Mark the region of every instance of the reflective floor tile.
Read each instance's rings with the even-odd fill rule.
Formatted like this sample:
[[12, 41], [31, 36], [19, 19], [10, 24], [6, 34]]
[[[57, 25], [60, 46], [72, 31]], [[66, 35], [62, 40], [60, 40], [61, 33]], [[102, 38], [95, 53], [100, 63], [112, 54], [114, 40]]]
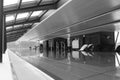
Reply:
[[116, 70], [104, 73], [104, 74], [109, 75], [111, 76], [120, 78], [120, 69], [116, 69]]
[[87, 78], [82, 79], [84, 80], [120, 80], [120, 78], [112, 76], [105, 75], [101, 74], [101, 75], [92, 76]]

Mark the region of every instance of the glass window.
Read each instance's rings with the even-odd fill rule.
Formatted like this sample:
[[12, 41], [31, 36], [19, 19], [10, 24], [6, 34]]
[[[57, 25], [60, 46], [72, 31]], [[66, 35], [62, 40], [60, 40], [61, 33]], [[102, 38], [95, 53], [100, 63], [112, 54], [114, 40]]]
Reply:
[[44, 5], [54, 3], [54, 1], [52, 0], [42, 0], [42, 3], [41, 1], [40, 5]]
[[22, 25], [15, 25], [14, 28], [18, 28], [23, 26]]
[[13, 28], [13, 26], [8, 26], [10, 27], [6, 27], [6, 30], [9, 30]]
[[27, 23], [29, 24], [24, 24], [24, 26], [29, 26], [33, 24], [31, 23]]
[[30, 2], [35, 1], [37, 0], [22, 0], [22, 2]]
[[44, 11], [34, 11], [32, 15], [30, 16], [33, 17], [38, 16]]
[[3, 5], [6, 6], [14, 4], [17, 4], [18, 2], [18, 0], [2, 0], [4, 1]]
[[28, 12], [24, 13], [20, 13], [17, 15], [17, 19], [27, 18], [29, 14]]
[[42, 0], [42, 2], [52, 1], [54, 0]]
[[6, 16], [6, 22], [12, 21], [16, 18], [15, 17], [14, 15], [8, 15], [10, 16]]

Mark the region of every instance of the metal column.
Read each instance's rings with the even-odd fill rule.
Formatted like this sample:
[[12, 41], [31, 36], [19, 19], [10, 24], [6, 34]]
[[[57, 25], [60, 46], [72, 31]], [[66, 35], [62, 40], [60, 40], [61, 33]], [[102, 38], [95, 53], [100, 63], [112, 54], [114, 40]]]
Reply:
[[3, 32], [2, 37], [2, 52], [5, 53], [7, 47], [7, 43], [6, 45], [7, 42], [6, 37], [6, 26], [5, 28], [6, 25], [5, 20], [6, 22], [5, 18], [6, 20], [6, 15], [4, 15], [3, 18], [3, 27], [2, 34]]
[[71, 64], [71, 52], [70, 39], [70, 34], [68, 34], [67, 43], [68, 51], [67, 56], [68, 60], [68, 64]]
[[3, 34], [2, 35], [3, 31], [2, 33], [3, 27], [3, 0], [0, 0], [0, 62], [2, 62], [2, 36]]

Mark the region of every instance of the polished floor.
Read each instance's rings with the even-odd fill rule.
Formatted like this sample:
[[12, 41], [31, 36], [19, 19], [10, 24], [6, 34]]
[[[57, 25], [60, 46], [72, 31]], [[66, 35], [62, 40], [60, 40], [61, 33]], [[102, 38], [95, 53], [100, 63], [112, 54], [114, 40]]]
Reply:
[[120, 76], [119, 59], [119, 54], [115, 53], [107, 52], [102, 53], [98, 52], [90, 53], [77, 52], [73, 52], [70, 58], [64, 59], [54, 59], [45, 57], [37, 51], [35, 52], [34, 50], [24, 49], [25, 50], [13, 51], [15, 50], [11, 50], [23, 59], [30, 63], [37, 68], [41, 70], [47, 74], [49, 75], [56, 80], [120, 80]]

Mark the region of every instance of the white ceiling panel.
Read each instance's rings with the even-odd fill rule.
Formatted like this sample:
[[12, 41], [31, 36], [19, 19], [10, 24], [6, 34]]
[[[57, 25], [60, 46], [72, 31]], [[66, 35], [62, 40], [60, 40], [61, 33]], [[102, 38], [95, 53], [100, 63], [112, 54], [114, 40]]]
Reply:
[[[118, 20], [117, 18], [113, 17], [113, 14], [109, 15], [104, 16], [106, 17], [101, 17], [105, 15], [99, 16], [99, 15], [103, 14], [109, 11], [111, 11], [119, 7], [120, 7], [120, 1], [118, 0], [91, 0], [93, 1], [87, 0], [67, 0], [69, 1], [64, 4], [51, 15], [39, 23], [40, 24], [36, 26], [28, 32], [22, 37], [18, 40], [29, 40], [37, 38], [42, 39], [40, 38], [48, 35], [50, 35], [59, 31], [65, 29], [69, 27], [71, 27], [71, 31], [72, 30], [74, 31], [78, 29], [80, 31], [85, 30], [91, 28], [93, 28], [101, 24], [109, 22]], [[97, 23], [96, 21], [97, 19]], [[98, 17], [100, 18], [97, 18]]]

